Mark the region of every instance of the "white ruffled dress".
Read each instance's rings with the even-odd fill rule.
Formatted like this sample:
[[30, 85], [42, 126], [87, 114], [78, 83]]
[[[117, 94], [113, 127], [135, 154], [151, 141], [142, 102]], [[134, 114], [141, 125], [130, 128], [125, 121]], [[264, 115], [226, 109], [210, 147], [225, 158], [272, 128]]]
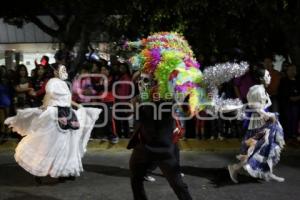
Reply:
[[46, 94], [44, 100], [44, 105], [45, 109], [35, 108], [29, 108], [21, 110], [18, 110], [17, 115], [6, 119], [4, 123], [11, 127], [22, 136], [25, 136], [19, 143], [15, 151], [15, 159], [18, 164], [30, 173], [36, 176], [50, 176], [56, 178], [56, 177], [79, 176], [83, 169], [82, 163], [81, 159], [86, 151], [86, 147], [95, 122], [99, 116], [101, 110], [96, 108], [84, 108], [82, 107], [74, 111], [78, 119], [81, 128], [74, 130], [69, 129], [65, 130], [61, 129], [58, 123], [57, 117], [58, 110], [57, 106], [67, 107], [71, 107], [71, 94], [66, 82], [63, 81], [57, 78], [51, 78], [46, 85]]
[[263, 85], [253, 85], [249, 90], [247, 97], [248, 102], [249, 106], [252, 110], [248, 126], [248, 130], [246, 133], [242, 142], [241, 151], [241, 155], [238, 155], [238, 157], [241, 161], [245, 162], [244, 168], [252, 177], [261, 178], [266, 180], [270, 180], [270, 177], [273, 173], [273, 169], [275, 165], [279, 163], [281, 151], [285, 144], [284, 137], [284, 133], [282, 127], [277, 118], [276, 122], [272, 123], [265, 120], [272, 116], [277, 117], [277, 114], [266, 111], [265, 110], [271, 105], [271, 101], [268, 94], [267, 94]]

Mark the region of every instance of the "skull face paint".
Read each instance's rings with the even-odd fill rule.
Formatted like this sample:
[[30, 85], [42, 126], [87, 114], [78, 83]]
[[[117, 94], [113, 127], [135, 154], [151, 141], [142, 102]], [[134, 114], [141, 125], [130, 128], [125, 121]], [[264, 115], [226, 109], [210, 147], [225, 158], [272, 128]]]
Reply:
[[68, 74], [65, 66], [64, 65], [60, 65], [58, 69], [58, 78], [62, 80], [66, 80], [68, 78]]
[[269, 85], [271, 81], [271, 77], [269, 71], [267, 70], [265, 70], [265, 74], [263, 79], [266, 86], [268, 86]]
[[138, 87], [140, 95], [140, 97], [142, 101], [146, 101], [150, 100], [151, 94], [151, 90], [153, 86], [153, 80], [150, 74], [141, 73], [138, 83]]

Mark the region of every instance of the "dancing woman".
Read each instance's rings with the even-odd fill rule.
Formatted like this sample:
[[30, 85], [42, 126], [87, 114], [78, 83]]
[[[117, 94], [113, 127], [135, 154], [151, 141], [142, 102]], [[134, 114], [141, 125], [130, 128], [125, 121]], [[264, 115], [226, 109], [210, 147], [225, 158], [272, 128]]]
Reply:
[[263, 179], [268, 181], [273, 180], [279, 182], [283, 182], [284, 178], [276, 176], [273, 172], [273, 168], [279, 161], [280, 157], [280, 153], [285, 143], [284, 140], [283, 130], [279, 122], [276, 114], [266, 111], [271, 104], [269, 96], [266, 92], [265, 87], [269, 85], [271, 80], [269, 72], [265, 69], [261, 68], [257, 68], [255, 73], [258, 84], [251, 87], [249, 90], [247, 95], [248, 105], [251, 110], [249, 123], [247, 132], [242, 142], [241, 149], [241, 154], [236, 157], [240, 162], [232, 165], [228, 165], [229, 174], [234, 183], [238, 183], [237, 174], [243, 169], [252, 177]]
[[[71, 93], [65, 80], [69, 77], [68, 76], [65, 66], [61, 65], [54, 65], [54, 77], [47, 82], [44, 100], [42, 107], [38, 108], [29, 108], [17, 111], [17, 115], [6, 119], [5, 123], [22, 136], [24, 136], [16, 148], [14, 157], [17, 163], [28, 172], [37, 177], [49, 176], [55, 178], [75, 177], [80, 175], [83, 169], [81, 160], [86, 150], [87, 143], [93, 126], [101, 111], [100, 109], [83, 107], [71, 101]], [[78, 106], [78, 110], [72, 110], [72, 105]], [[40, 178], [36, 178], [36, 181], [40, 182]]]

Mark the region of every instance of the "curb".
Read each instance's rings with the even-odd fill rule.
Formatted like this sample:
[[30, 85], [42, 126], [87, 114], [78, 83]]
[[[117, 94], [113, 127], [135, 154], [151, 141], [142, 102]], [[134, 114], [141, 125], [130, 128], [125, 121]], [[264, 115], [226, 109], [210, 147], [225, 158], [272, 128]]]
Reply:
[[[240, 148], [241, 139], [226, 139], [221, 141], [219, 140], [209, 140], [187, 139], [183, 139], [178, 142], [179, 148], [183, 151], [193, 151], [216, 152], [222, 152], [224, 151], [227, 152], [229, 151], [238, 152]], [[97, 151], [131, 151], [126, 149], [129, 139], [120, 139], [117, 144], [113, 144], [107, 141], [102, 141], [98, 139], [91, 139], [88, 144], [87, 150], [92, 152]], [[17, 139], [10, 139], [4, 143], [0, 145], [0, 152], [13, 152], [17, 145]], [[300, 152], [300, 143], [288, 143], [284, 151], [295, 151]]]

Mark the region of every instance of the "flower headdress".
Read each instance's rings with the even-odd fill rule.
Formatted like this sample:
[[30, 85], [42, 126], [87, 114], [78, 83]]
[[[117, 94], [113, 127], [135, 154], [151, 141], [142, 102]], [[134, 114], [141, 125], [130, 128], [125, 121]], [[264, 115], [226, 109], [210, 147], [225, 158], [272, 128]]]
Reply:
[[160, 32], [151, 35], [144, 39], [133, 42], [127, 42], [126, 46], [140, 49], [140, 52], [131, 58], [130, 61], [133, 67], [140, 70], [141, 72], [152, 75], [153, 79], [157, 82], [157, 92], [159, 95], [160, 99], [166, 100], [170, 100], [170, 96], [174, 98], [176, 101], [183, 102], [188, 97], [191, 112], [203, 109], [201, 106], [201, 101], [206, 101], [205, 91], [203, 87], [201, 87], [202, 78], [202, 74], [199, 69], [200, 65], [196, 60], [190, 46], [183, 36], [175, 32]]

